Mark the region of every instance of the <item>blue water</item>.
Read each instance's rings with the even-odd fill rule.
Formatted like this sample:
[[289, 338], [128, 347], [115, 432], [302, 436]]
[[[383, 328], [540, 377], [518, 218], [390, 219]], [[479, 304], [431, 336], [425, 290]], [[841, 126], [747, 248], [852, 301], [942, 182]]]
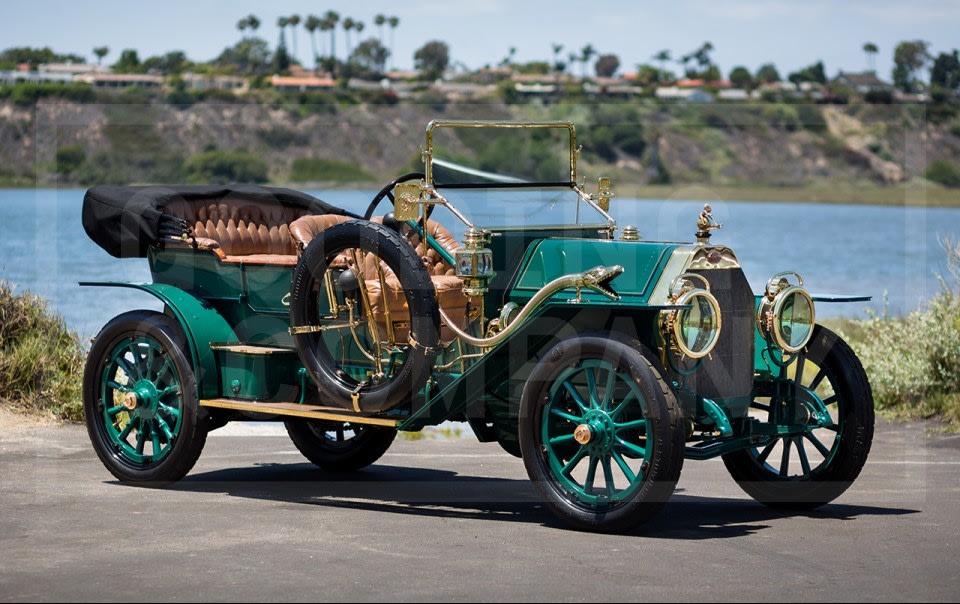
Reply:
[[[938, 209], [787, 203], [712, 202], [714, 215], [724, 226], [711, 241], [734, 248], [755, 291], [760, 291], [766, 279], [775, 272], [788, 269], [799, 272], [812, 292], [864, 294], [875, 296], [872, 303], [818, 304], [818, 317], [864, 316], [867, 308], [882, 312], [882, 297], [886, 291], [890, 314], [907, 313], [939, 290], [938, 275], [946, 274], [946, 259], [938, 239], [944, 236], [960, 237], [960, 209]], [[114, 315], [136, 308], [160, 309], [149, 295], [132, 290], [78, 287], [78, 280], [150, 281], [145, 259], [114, 259], [90, 241], [83, 230], [80, 218], [83, 190], [0, 190], [0, 278], [47, 297], [72, 328], [89, 338]], [[612, 210], [620, 225], [635, 224], [646, 239], [690, 241], [701, 202], [614, 200]], [[362, 212], [375, 191], [314, 190], [309, 193], [352, 211]]]

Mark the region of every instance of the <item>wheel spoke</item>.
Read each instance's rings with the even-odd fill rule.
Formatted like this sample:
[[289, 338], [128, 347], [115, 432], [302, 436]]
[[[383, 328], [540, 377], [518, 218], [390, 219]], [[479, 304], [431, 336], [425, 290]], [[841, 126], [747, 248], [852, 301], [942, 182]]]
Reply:
[[830, 451], [814, 434], [810, 433], [805, 433], [803, 436], [814, 445], [814, 446], [823, 457], [826, 458], [830, 455]]
[[175, 374], [173, 370], [173, 366], [169, 358], [165, 358], [163, 364], [157, 374], [156, 379], [156, 383], [162, 383], [165, 376], [169, 373], [175, 378]]
[[803, 381], [803, 377], [805, 364], [805, 355], [800, 354], [798, 357], [795, 372], [795, 382], [797, 385], [801, 385]]
[[575, 440], [575, 436], [571, 433], [572, 434], [558, 436], [550, 439], [549, 441], [550, 445], [554, 446], [564, 444], [571, 442]]
[[612, 470], [609, 457], [602, 458], [602, 466], [606, 488], [608, 496], [612, 496], [615, 492], [615, 488]]
[[805, 476], [811, 474], [811, 469], [805, 450], [802, 440], [799, 436], [795, 440], [797, 451], [800, 461], [803, 473]]
[[626, 477], [628, 481], [632, 484], [636, 479], [636, 475], [629, 466], [623, 458], [617, 451], [613, 451], [612, 455], [614, 459]]
[[338, 444], [339, 443], [345, 442], [346, 438], [345, 437], [345, 433], [343, 428], [342, 425], [336, 429], [336, 435]]
[[169, 387], [165, 388], [158, 393], [158, 398], [162, 399], [173, 394], [179, 394], [179, 385], [169, 386]]
[[584, 483], [584, 492], [589, 495], [593, 492], [596, 469], [599, 461], [596, 457], [591, 457]]
[[151, 429], [151, 431], [153, 452], [152, 453], [153, 461], [157, 461], [160, 455], [161, 448], [158, 433], [158, 431], [155, 427]]
[[619, 437], [617, 437], [614, 447], [618, 446], [625, 450], [630, 452], [640, 457], [645, 457], [646, 453], [645, 449], [641, 448], [634, 444], [626, 441]]
[[821, 368], [816, 375], [814, 379], [809, 386], [809, 390], [815, 391], [822, 381], [826, 375], [825, 368], [821, 367]]
[[616, 385], [616, 380], [617, 376], [615, 367], [608, 368], [607, 381], [601, 406], [604, 410], [608, 410], [611, 403], [612, 403]]
[[118, 391], [123, 392], [129, 392], [132, 390], [127, 386], [123, 385], [114, 380], [109, 380], [106, 385], [111, 388]]
[[626, 407], [628, 403], [632, 401], [635, 397], [635, 394], [632, 389], [609, 415], [614, 421], [618, 418], [620, 414]]
[[126, 359], [121, 356], [117, 356], [115, 361], [119, 368], [123, 370], [129, 380], [134, 381], [139, 378], [139, 373]]
[[139, 418], [130, 418], [125, 426], [122, 430], [118, 435], [118, 440], [122, 441], [126, 439], [133, 429], [137, 427], [141, 421]]
[[622, 423], [614, 423], [615, 429], [618, 432], [622, 430], [642, 428], [646, 431], [647, 420], [643, 419], [635, 420]]
[[789, 468], [790, 452], [792, 440], [790, 439], [783, 439], [783, 450], [781, 458], [780, 471], [780, 476], [785, 477], [788, 475]]
[[597, 391], [596, 374], [596, 368], [592, 367], [588, 367], [585, 372], [586, 376], [588, 393], [590, 400], [590, 408], [599, 408], [600, 402]]
[[754, 401], [750, 404], [750, 408], [757, 409], [757, 410], [769, 412], [771, 408], [770, 405]]
[[153, 373], [153, 368], [155, 361], [155, 354], [154, 350], [152, 346], [147, 345], [144, 364], [146, 369], [146, 372], [148, 376]]
[[167, 442], [171, 442], [173, 438], [172, 431], [166, 421], [161, 418], [162, 417], [157, 416], [156, 419], [160, 429], [166, 438]]
[[138, 429], [136, 437], [136, 453], [142, 456], [145, 442], [145, 434], [144, 425], [141, 419], [141, 425], [140, 429]]
[[586, 448], [581, 447], [577, 452], [567, 463], [563, 468], [561, 473], [565, 476], [569, 477], [571, 472], [575, 469], [578, 463], [582, 460], [586, 453]]
[[143, 359], [140, 353], [139, 347], [136, 342], [132, 342], [126, 347], [131, 353], [133, 357], [134, 363], [138, 378], [143, 379], [148, 377], [143, 367]]
[[839, 399], [839, 395], [835, 394], [822, 401], [825, 406], [827, 406], [836, 403]]
[[586, 405], [581, 396], [574, 385], [569, 382], [569, 380], [565, 380], [562, 384], [567, 391], [571, 396], [579, 408], [580, 408], [581, 412], [586, 413], [589, 409]]
[[550, 409], [550, 413], [568, 421], [578, 424], [583, 423], [583, 418], [575, 416], [560, 409], [555, 407]]
[[773, 449], [777, 443], [777, 440], [774, 440], [766, 446], [758, 456], [757, 460], [760, 464], [764, 464], [771, 453]]
[[112, 407], [106, 410], [106, 413], [111, 417], [115, 417], [119, 413], [126, 410], [126, 407], [123, 405], [117, 405], [119, 406]]
[[162, 403], [158, 403], [159, 410], [176, 419], [180, 417], [180, 410]]

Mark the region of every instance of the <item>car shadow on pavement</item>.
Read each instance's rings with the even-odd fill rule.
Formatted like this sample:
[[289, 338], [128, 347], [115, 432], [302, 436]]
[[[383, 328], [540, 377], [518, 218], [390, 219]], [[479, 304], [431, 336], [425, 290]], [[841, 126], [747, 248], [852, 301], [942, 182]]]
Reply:
[[[259, 464], [251, 467], [225, 469], [193, 474], [168, 488], [182, 492], [221, 493], [229, 496], [326, 507], [406, 515], [532, 523], [565, 528], [543, 505], [529, 480], [465, 475], [445, 470], [377, 465], [355, 473], [333, 473], [321, 471], [310, 464]], [[738, 499], [692, 496], [678, 489], [664, 509], [652, 520], [630, 534], [652, 538], [690, 540], [742, 537], [769, 528], [774, 521], [793, 517], [835, 521], [850, 521], [862, 516], [894, 516], [918, 513], [919, 510], [851, 504], [831, 504], [811, 511], [799, 512], [767, 508], [744, 496]]]

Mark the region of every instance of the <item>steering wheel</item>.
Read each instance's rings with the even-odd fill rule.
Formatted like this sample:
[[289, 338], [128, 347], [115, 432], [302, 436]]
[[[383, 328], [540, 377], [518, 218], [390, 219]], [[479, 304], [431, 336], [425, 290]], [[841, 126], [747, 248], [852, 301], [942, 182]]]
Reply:
[[[412, 180], [421, 180], [425, 178], [425, 174], [421, 172], [412, 172], [403, 175], [395, 179], [382, 188], [374, 197], [363, 216], [364, 220], [370, 220], [375, 212], [377, 207], [382, 201], [384, 197], [387, 197], [391, 203], [396, 203], [392, 192], [395, 186], [400, 183]], [[432, 205], [427, 205], [427, 217], [429, 217], [433, 207]]]

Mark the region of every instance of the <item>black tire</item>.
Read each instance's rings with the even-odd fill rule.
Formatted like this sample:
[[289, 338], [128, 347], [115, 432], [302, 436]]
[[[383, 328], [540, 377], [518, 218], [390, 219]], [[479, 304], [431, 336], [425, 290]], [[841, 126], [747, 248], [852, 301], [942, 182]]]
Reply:
[[[95, 451], [106, 468], [118, 479], [125, 482], [161, 486], [177, 481], [186, 475], [195, 464], [204, 446], [208, 430], [209, 414], [198, 405], [196, 377], [187, 356], [187, 343], [179, 325], [168, 316], [153, 311], [132, 311], [115, 317], [98, 334], [88, 355], [83, 380], [85, 422]], [[161, 351], [159, 359], [151, 355], [143, 364], [145, 373], [162, 361], [170, 360], [179, 391], [165, 399], [168, 408], [179, 406], [179, 423], [163, 412], [152, 412], [152, 418], [147, 418], [147, 405], [134, 410], [120, 412], [127, 414], [126, 425], [137, 421], [136, 436], [151, 434], [151, 426], [160, 425], [156, 417], [162, 417], [165, 424], [175, 423], [176, 431], [171, 439], [156, 432], [157, 440], [151, 443], [151, 449], [161, 443], [151, 456], [163, 455], [160, 459], [133, 459], [134, 455], [116, 438], [110, 436], [117, 425], [111, 426], [104, 401], [108, 395], [114, 401], [121, 391], [107, 383], [111, 380], [116, 381], [115, 351], [128, 342], [154, 342]], [[169, 379], [171, 369], [164, 364], [155, 372], [162, 373]], [[137, 417], [142, 412], [145, 418]], [[131, 431], [127, 439], [135, 434]]]
[[[320, 288], [330, 262], [341, 250], [356, 249], [376, 254], [396, 275], [404, 292], [410, 315], [410, 335], [419, 345], [408, 346], [403, 364], [393, 376], [379, 384], [363, 386], [357, 405], [362, 413], [379, 413], [406, 404], [426, 383], [438, 352], [440, 319], [436, 293], [427, 269], [406, 240], [394, 231], [380, 224], [354, 219], [325, 229], [304, 250], [293, 275], [290, 317], [292, 326], [318, 325], [318, 305], [314, 297]], [[300, 359], [311, 375], [324, 402], [350, 409], [354, 408], [353, 395], [360, 384], [340, 369], [318, 333], [294, 335]]]
[[359, 470], [376, 462], [388, 449], [396, 437], [396, 430], [381, 427], [312, 420], [288, 420], [283, 423], [291, 439], [299, 451], [310, 461], [321, 469], [332, 472], [349, 472]]
[[[808, 453], [804, 441], [813, 446], [815, 441], [808, 436], [793, 437], [789, 446], [785, 437], [760, 447], [738, 451], [723, 456], [723, 460], [731, 475], [745, 492], [758, 501], [772, 507], [792, 509], [812, 509], [834, 500], [850, 487], [863, 468], [870, 450], [874, 431], [874, 411], [872, 393], [867, 376], [858, 358], [846, 342], [827, 328], [817, 325], [804, 355], [804, 364], [811, 363], [820, 368], [824, 375], [819, 384], [833, 392], [838, 397], [835, 403], [829, 403], [828, 408], [837, 428], [833, 443], [823, 443], [820, 435], [812, 434], [825, 450], [816, 446]], [[801, 465], [801, 475], [790, 475], [789, 470], [794, 451], [798, 454], [802, 449], [805, 463]], [[777, 460], [777, 443], [780, 447], [780, 471], [765, 462], [769, 459]], [[812, 465], [817, 459], [808, 459], [814, 454], [823, 458], [817, 466]], [[783, 463], [784, 448], [789, 459]], [[802, 382], [813, 383], [815, 377]], [[834, 430], [819, 430], [828, 434]]]
[[[595, 336], [578, 336], [559, 343], [546, 353], [531, 373], [522, 395], [519, 432], [523, 461], [535, 487], [547, 506], [556, 516], [577, 529], [613, 533], [625, 532], [650, 519], [661, 509], [673, 492], [682, 470], [684, 450], [683, 417], [676, 399], [668, 384], [645, 357], [642, 344]], [[557, 393], [565, 375], [578, 371], [594, 371], [594, 384], [599, 376], [591, 366], [615, 367], [615, 373], [624, 381], [620, 387], [631, 388], [643, 401], [626, 409], [632, 422], [645, 421], [642, 444], [650, 454], [640, 458], [642, 462], [634, 482], [624, 473], [629, 486], [619, 493], [611, 492], [609, 474], [603, 474], [610, 502], [584, 503], [583, 498], [595, 491], [592, 478], [584, 478], [582, 488], [560, 479], [550, 463], [580, 464], [572, 459], [589, 459], [588, 477], [596, 468], [593, 452], [583, 453], [584, 447], [604, 445], [602, 438], [594, 445], [569, 444], [566, 453], [554, 452], [553, 439], [544, 439], [552, 424], [544, 424], [544, 410], [549, 407], [551, 416], [563, 396], [575, 402], [571, 395]], [[610, 407], [617, 392], [615, 388], [609, 402], [605, 393], [603, 407]], [[626, 404], [627, 396], [621, 396], [617, 411]], [[567, 429], [575, 422], [565, 418]], [[611, 463], [609, 457], [605, 462], [608, 469]], [[616, 419], [617, 410], [609, 414]], [[548, 422], [560, 421], [549, 417]]]

